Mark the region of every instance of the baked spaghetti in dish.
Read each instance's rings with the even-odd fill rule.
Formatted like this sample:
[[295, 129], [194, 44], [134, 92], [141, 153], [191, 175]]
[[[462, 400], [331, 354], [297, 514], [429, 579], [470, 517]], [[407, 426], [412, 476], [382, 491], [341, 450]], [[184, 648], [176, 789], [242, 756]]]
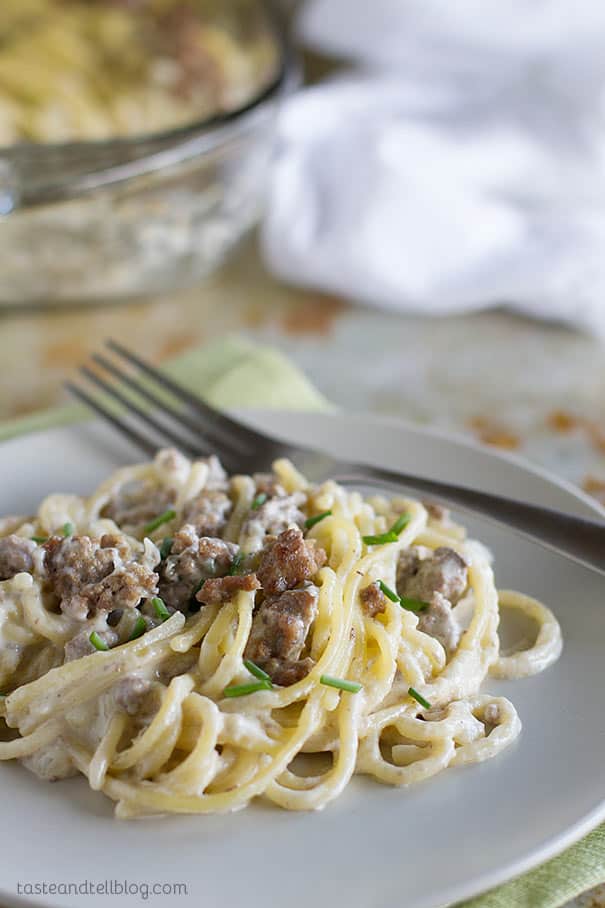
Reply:
[[18, 142], [53, 143], [102, 140], [153, 133], [181, 127], [222, 112], [229, 112], [250, 101], [273, 78], [277, 68], [275, 41], [269, 28], [244, 1], [224, 3], [219, 0], [2, 0], [0, 7], [0, 146], [8, 146]]
[[[487, 549], [470, 540], [444, 509], [409, 498], [366, 497], [332, 482], [311, 486], [289, 461], [276, 461], [271, 474], [227, 477], [216, 457], [191, 462], [175, 450], [164, 450], [151, 462], [118, 470], [88, 498], [56, 493], [46, 498], [34, 518], [6, 518], [0, 525], [0, 670], [1, 760], [17, 759], [43, 779], [57, 779], [80, 773], [115, 802], [118, 817], [165, 813], [209, 813], [236, 810], [261, 796], [289, 810], [320, 808], [339, 795], [356, 772], [395, 786], [425, 780], [448, 767], [485, 760], [503, 750], [520, 732], [520, 721], [510, 701], [479, 690], [488, 676], [515, 678], [542, 671], [558, 657], [562, 644], [559, 625], [545, 605], [517, 592], [497, 592]], [[531, 647], [505, 656], [500, 653], [498, 630], [500, 609], [519, 609], [538, 625]]]

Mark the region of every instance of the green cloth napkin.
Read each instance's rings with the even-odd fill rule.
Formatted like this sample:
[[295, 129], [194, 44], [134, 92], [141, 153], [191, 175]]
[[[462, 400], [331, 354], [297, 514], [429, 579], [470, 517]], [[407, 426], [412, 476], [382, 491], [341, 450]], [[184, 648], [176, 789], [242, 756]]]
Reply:
[[[199, 393], [211, 404], [218, 407], [235, 409], [249, 407], [298, 410], [329, 409], [329, 404], [300, 371], [281, 354], [270, 348], [259, 347], [240, 337], [227, 337], [209, 346], [187, 352], [164, 366], [167, 373], [182, 384]], [[0, 441], [21, 434], [76, 422], [92, 415], [85, 407], [75, 404], [39, 412], [0, 424]]]
[[[222, 340], [202, 349], [194, 350], [172, 361], [166, 368], [169, 374], [200, 394], [211, 404], [226, 408], [257, 407], [308, 410], [329, 408], [329, 404], [298, 369], [279, 353], [271, 349], [258, 347], [241, 338], [232, 337]], [[605, 881], [605, 826], [601, 826], [560, 856], [510, 882], [465, 903], [457, 908], [557, 908], [581, 893]], [[89, 413], [80, 406], [66, 406], [0, 425], [0, 439], [76, 421], [86, 417]]]

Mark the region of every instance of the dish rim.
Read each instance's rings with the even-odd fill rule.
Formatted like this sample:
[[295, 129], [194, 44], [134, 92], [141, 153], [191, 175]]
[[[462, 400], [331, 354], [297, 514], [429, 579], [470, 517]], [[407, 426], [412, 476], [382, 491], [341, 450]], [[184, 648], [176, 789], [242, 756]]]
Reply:
[[[439, 428], [423, 426], [390, 416], [358, 412], [300, 411], [277, 409], [250, 408], [244, 411], [233, 411], [237, 416], [252, 422], [256, 417], [261, 425], [264, 416], [277, 418], [282, 415], [328, 419], [335, 417], [348, 421], [364, 419], [396, 429], [400, 428], [418, 435], [455, 443], [474, 450], [487, 457], [509, 463], [560, 488], [602, 517], [605, 513], [605, 508], [572, 483], [527, 460], [522, 456], [505, 451], [494, 450], [462, 435]], [[557, 856], [586, 835], [605, 819], [605, 799], [565, 830], [550, 837], [528, 855], [500, 868], [487, 871], [474, 877], [466, 883], [453, 887], [448, 895], [448, 904], [474, 897], [505, 883]], [[20, 443], [30, 436], [33, 442], [45, 436], [75, 431], [84, 426], [104, 426], [101, 420], [90, 419], [23, 433], [4, 440], [0, 443], [2, 447]], [[53, 902], [40, 902], [21, 897], [0, 885], [0, 897], [7, 905], [22, 908], [33, 904], [53, 906]], [[432, 908], [436, 908], [437, 903], [428, 903]]]
[[[8, 167], [16, 186], [12, 208], [1, 213], [6, 215], [17, 214], [25, 208], [62, 202], [97, 190], [110, 188], [140, 176], [149, 176], [162, 170], [214, 152], [227, 144], [237, 130], [244, 129], [267, 108], [297, 87], [301, 77], [300, 64], [285, 17], [271, 0], [256, 0], [264, 15], [276, 46], [278, 58], [275, 74], [247, 100], [233, 109], [218, 112], [176, 127], [132, 135], [96, 140], [77, 140], [68, 142], [16, 143], [0, 147], [0, 161]], [[41, 158], [46, 154], [59, 158], [63, 155], [91, 156], [91, 166], [72, 177], [58, 178], [34, 186], [29, 193], [25, 184], [21, 189], [19, 175], [19, 160], [24, 147]], [[93, 155], [115, 149], [115, 160], [95, 166]]]

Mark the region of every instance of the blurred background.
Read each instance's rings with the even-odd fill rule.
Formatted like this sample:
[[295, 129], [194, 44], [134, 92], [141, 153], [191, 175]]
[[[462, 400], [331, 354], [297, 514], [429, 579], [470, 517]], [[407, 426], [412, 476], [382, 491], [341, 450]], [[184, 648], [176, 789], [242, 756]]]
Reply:
[[455, 431], [543, 464], [605, 502], [605, 232], [604, 225], [605, 8], [591, 2], [504, 0], [488, 14], [477, 0], [446, 7], [431, 0], [373, 0], [322, 0], [277, 5], [251, 0], [1, 0], [0, 16], [0, 419], [9, 420], [63, 402], [62, 382], [104, 337], [116, 336], [159, 363], [229, 333], [281, 349], [337, 406], [382, 413]]

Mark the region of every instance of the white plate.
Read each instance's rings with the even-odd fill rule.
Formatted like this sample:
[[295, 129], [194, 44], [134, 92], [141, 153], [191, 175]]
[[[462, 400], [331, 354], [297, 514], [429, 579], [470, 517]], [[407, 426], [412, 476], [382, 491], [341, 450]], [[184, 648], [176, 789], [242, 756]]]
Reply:
[[[46, 895], [18, 898], [17, 884], [119, 881], [183, 883], [199, 908], [274, 908], [331, 908], [346, 901], [347, 908], [436, 908], [483, 891], [555, 855], [605, 819], [605, 773], [603, 715], [605, 616], [602, 578], [482, 520], [467, 520], [472, 531], [495, 550], [497, 583], [518, 588], [549, 603], [561, 622], [566, 646], [559, 662], [542, 675], [521, 681], [489, 684], [491, 690], [511, 697], [525, 725], [520, 739], [503, 754], [484, 764], [450, 770], [427, 782], [401, 791], [360, 778], [321, 813], [293, 814], [261, 803], [229, 816], [177, 817], [126, 822], [113, 820], [111, 803], [80, 780], [51, 784], [40, 782], [19, 765], [0, 765], [0, 801], [2, 805], [0, 901], [9, 906], [33, 903], [53, 908], [89, 904], [87, 896]], [[496, 455], [463, 442], [394, 422], [339, 414], [275, 414], [255, 414], [255, 422], [294, 440], [303, 440], [339, 454], [481, 487], [590, 516], [598, 508], [584, 496], [514, 458]], [[136, 459], [132, 449], [103, 427], [91, 423], [13, 440], [0, 447], [0, 513], [31, 511], [42, 496], [53, 490], [86, 492], [116, 465]], [[165, 908], [183, 907], [186, 897], [164, 894], [154, 902]], [[133, 906], [136, 895], [104, 897], [102, 904]]]

